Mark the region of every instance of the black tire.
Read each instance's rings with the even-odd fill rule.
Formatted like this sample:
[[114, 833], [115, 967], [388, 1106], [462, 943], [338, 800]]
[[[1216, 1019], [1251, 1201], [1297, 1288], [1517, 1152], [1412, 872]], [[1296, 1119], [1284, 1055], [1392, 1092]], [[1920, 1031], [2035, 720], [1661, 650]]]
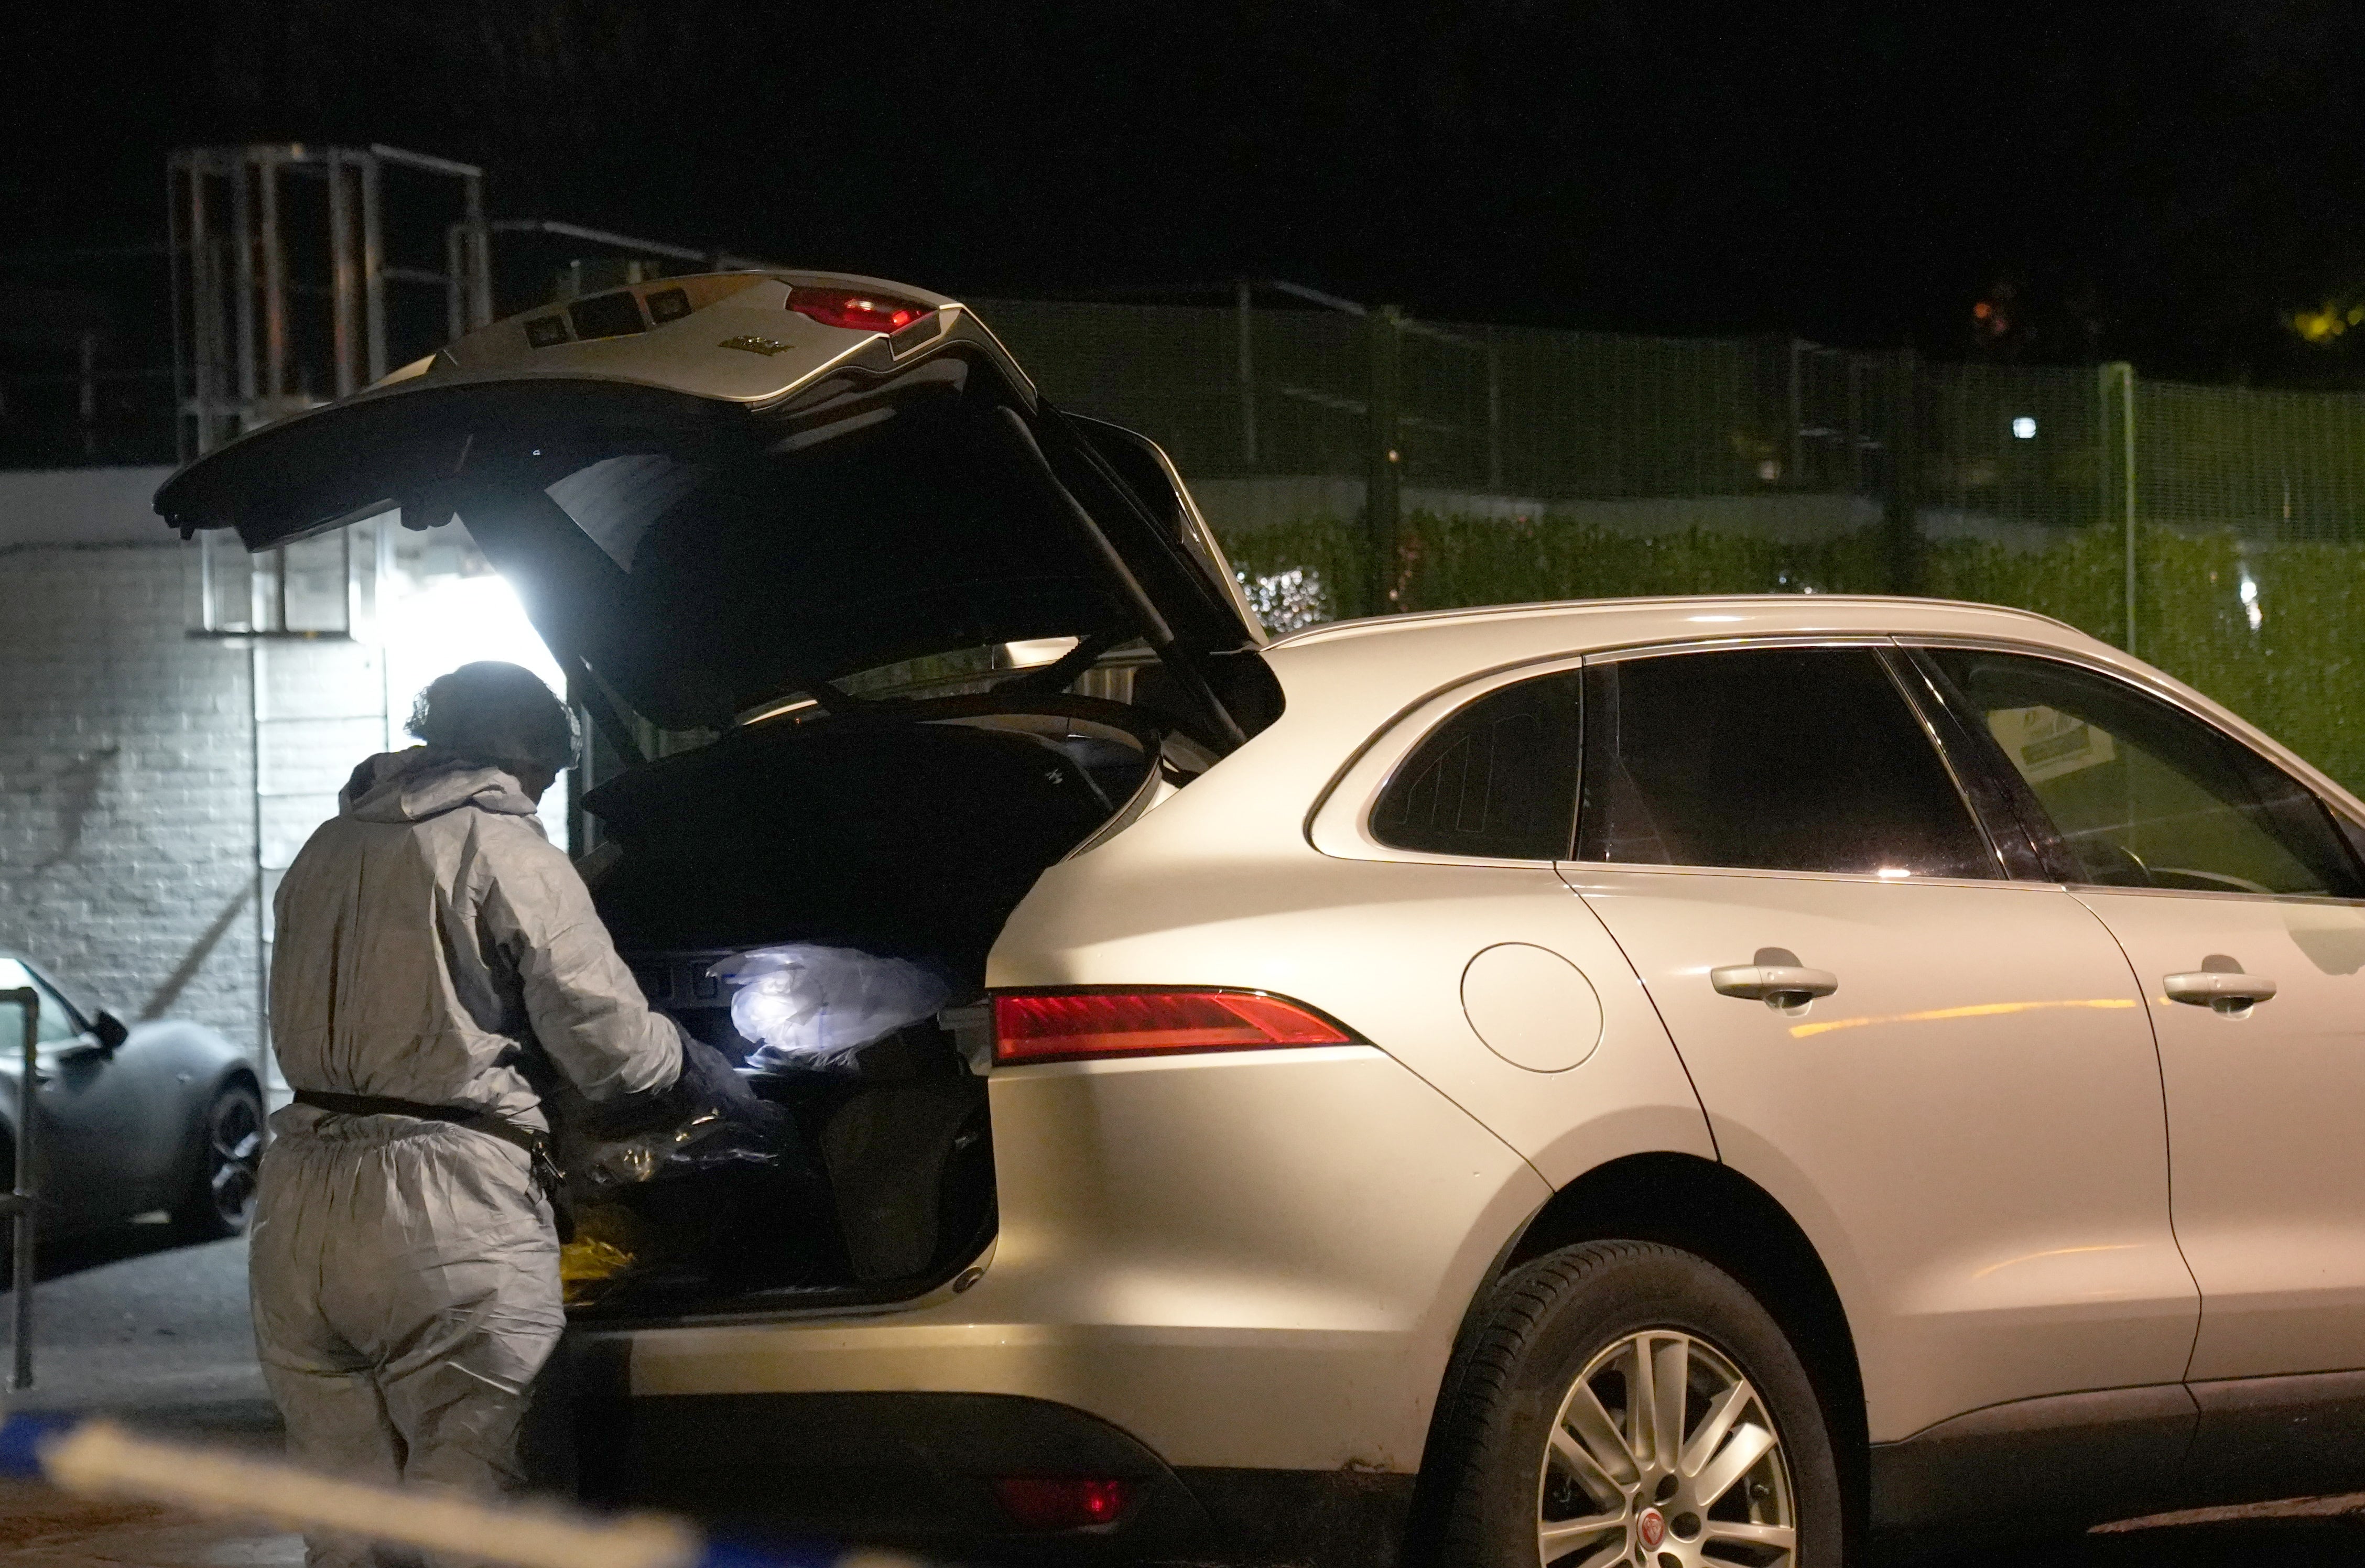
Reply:
[[[1497, 1283], [1453, 1361], [1435, 1425], [1415, 1542], [1418, 1557], [1452, 1568], [1524, 1568], [1597, 1562], [1632, 1567], [1839, 1568], [1843, 1552], [1842, 1492], [1827, 1423], [1800, 1359], [1774, 1318], [1735, 1281], [1700, 1258], [1654, 1242], [1605, 1241], [1572, 1247], [1530, 1262]], [[1647, 1432], [1653, 1401], [1620, 1402], [1656, 1368], [1684, 1367], [1686, 1393], [1675, 1441], [1663, 1450]], [[1631, 1479], [1579, 1473], [1595, 1450], [1625, 1455]], [[1611, 1436], [1583, 1438], [1573, 1426], [1553, 1444], [1565, 1400], [1572, 1422], [1586, 1423], [1604, 1411]], [[1740, 1537], [1780, 1531], [1787, 1517], [1790, 1546]], [[1548, 1524], [1569, 1532], [1547, 1553], [1542, 1531]], [[1587, 1371], [1592, 1407], [1580, 1406], [1576, 1383]], [[1776, 1445], [1753, 1461], [1747, 1455], [1770, 1435]], [[1743, 1464], [1716, 1497], [1700, 1496]], [[1730, 1426], [1716, 1428], [1721, 1407], [1734, 1410]]]
[[235, 1081], [219, 1089], [196, 1124], [187, 1185], [171, 1215], [178, 1230], [195, 1239], [219, 1239], [244, 1234], [251, 1220], [256, 1185], [256, 1171], [263, 1139], [263, 1114], [261, 1098], [252, 1084]]

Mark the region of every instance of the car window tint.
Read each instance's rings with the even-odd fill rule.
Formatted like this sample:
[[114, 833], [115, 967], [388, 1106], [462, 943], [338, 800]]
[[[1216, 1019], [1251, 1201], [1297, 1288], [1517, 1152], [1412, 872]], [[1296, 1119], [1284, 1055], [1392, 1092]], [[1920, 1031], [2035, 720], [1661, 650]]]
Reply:
[[2112, 677], [2048, 659], [1964, 650], [1932, 650], [1931, 657], [1948, 674], [2039, 801], [2090, 883], [2201, 890], [2360, 897], [2356, 863], [2324, 806], [2305, 788], [2250, 748], [2190, 713]]
[[[55, 993], [17, 960], [0, 958], [0, 991], [12, 991], [30, 986], [39, 998], [36, 1037], [40, 1044], [56, 1044], [73, 1040], [77, 1033], [74, 1018]], [[22, 1027], [21, 1005], [14, 1001], [0, 1002], [0, 1060], [21, 1049]]]
[[1869, 649], [1767, 649], [1698, 653], [1623, 660], [1588, 669], [1580, 859], [1913, 877], [1997, 877], [1999, 866], [1918, 717]]
[[1373, 815], [1373, 836], [1393, 847], [1481, 857], [1555, 860], [1568, 854], [1575, 805], [1581, 681], [1577, 671], [1570, 671], [1508, 686], [1476, 700], [1444, 721], [1399, 765]]

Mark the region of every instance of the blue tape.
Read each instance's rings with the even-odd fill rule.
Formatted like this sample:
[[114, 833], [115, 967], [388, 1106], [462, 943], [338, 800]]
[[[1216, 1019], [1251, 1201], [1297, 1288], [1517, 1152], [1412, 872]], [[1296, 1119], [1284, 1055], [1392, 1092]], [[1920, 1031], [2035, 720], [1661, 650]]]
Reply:
[[785, 1546], [724, 1540], [709, 1541], [694, 1568], [835, 1568], [842, 1554], [834, 1547]]
[[[834, 1568], [842, 1560], [839, 1550], [829, 1546], [724, 1540], [710, 1540], [695, 1562], [695, 1568]], [[39, 1479], [43, 1473], [39, 1450], [50, 1439], [67, 1434], [81, 1423], [81, 1417], [67, 1414], [17, 1413], [0, 1420], [0, 1478]]]
[[62, 1435], [78, 1424], [79, 1417], [64, 1415], [42, 1414], [14, 1414], [0, 1422], [0, 1476], [17, 1478], [38, 1478], [42, 1473], [39, 1448], [50, 1438]]

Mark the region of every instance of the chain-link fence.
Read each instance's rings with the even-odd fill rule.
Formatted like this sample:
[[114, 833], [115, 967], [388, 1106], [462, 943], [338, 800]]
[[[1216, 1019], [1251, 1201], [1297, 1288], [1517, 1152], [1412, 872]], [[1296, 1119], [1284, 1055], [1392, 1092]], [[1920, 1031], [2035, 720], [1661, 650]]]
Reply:
[[1559, 599], [1699, 592], [1911, 592], [2029, 607], [2127, 646], [2251, 717], [2354, 786], [2365, 782], [2365, 394], [2276, 392], [2150, 383], [2122, 364], [2086, 369], [1919, 364], [1909, 353], [1850, 353], [1780, 338], [1683, 340], [1409, 320], [1390, 312], [977, 302], [1055, 401], [1150, 433], [1174, 455], [1272, 622], [1287, 627], [1341, 615]]

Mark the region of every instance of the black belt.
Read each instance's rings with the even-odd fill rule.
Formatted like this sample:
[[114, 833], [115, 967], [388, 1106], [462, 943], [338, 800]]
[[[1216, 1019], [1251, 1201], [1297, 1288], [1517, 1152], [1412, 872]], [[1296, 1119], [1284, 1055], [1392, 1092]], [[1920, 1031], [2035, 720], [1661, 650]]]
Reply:
[[564, 1175], [555, 1163], [548, 1134], [513, 1124], [491, 1112], [476, 1108], [444, 1106], [392, 1097], [298, 1090], [292, 1094], [295, 1103], [332, 1114], [361, 1116], [388, 1114], [446, 1123], [481, 1132], [512, 1145], [528, 1154], [532, 1179], [550, 1203], [561, 1243], [573, 1239], [573, 1214], [564, 1190]]

